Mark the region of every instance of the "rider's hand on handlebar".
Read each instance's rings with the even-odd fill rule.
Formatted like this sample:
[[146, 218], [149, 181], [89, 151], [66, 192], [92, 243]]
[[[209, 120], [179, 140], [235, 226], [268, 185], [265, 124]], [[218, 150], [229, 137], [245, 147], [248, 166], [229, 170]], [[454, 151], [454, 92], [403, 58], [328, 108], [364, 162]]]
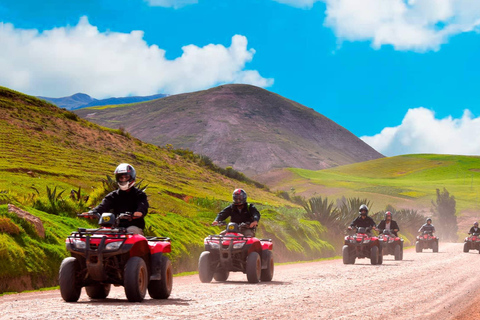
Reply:
[[346, 229], [351, 230], [352, 230], [352, 227], [350, 226]]
[[134, 212], [133, 217], [134, 219], [138, 218], [143, 217], [143, 213], [141, 212]]
[[91, 219], [95, 219], [96, 217], [96, 216], [88, 212], [85, 212], [77, 216], [84, 218]]
[[218, 225], [218, 221], [213, 221], [212, 224], [212, 226], [214, 226]]
[[257, 221], [253, 221], [249, 226], [251, 228], [253, 228], [257, 226], [258, 224], [258, 222]]

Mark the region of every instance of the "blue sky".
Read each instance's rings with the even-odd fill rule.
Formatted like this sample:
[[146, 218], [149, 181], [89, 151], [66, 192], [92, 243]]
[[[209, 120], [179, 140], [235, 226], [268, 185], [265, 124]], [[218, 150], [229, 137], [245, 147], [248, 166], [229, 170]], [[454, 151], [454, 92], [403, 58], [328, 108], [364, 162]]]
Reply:
[[29, 94], [59, 97], [83, 91], [97, 98], [112, 96], [186, 92], [208, 88], [223, 83], [249, 83], [258, 85], [312, 108], [345, 127], [386, 155], [417, 152], [480, 154], [480, 140], [470, 138], [480, 136], [480, 43], [478, 28], [480, 16], [480, 2], [472, 0], [184, 0], [104, 0], [60, 1], [0, 0], [0, 47], [9, 48], [0, 55], [0, 84]]

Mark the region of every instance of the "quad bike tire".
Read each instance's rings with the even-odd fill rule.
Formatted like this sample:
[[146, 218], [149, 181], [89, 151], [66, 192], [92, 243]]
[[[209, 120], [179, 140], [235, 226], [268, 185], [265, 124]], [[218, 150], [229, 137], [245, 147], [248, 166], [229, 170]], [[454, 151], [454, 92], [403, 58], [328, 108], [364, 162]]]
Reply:
[[85, 288], [87, 295], [92, 299], [104, 299], [108, 296], [109, 292], [110, 294], [111, 284], [96, 284], [98, 285], [86, 286]]
[[356, 258], [352, 251], [349, 247], [348, 245], [344, 245], [342, 249], [342, 253], [343, 263], [346, 264], [354, 264], [355, 262], [355, 258]]
[[260, 280], [263, 282], [269, 282], [273, 279], [274, 271], [274, 262], [273, 255], [271, 251], [267, 251], [266, 254], [267, 263], [267, 267], [266, 269], [262, 269], [261, 272]]
[[402, 250], [401, 246], [397, 244], [394, 248], [394, 254], [395, 260], [402, 260]]
[[67, 257], [62, 261], [59, 272], [59, 280], [60, 292], [63, 299], [67, 302], [77, 302], [80, 296], [81, 292], [81, 285], [80, 285], [76, 275], [80, 270], [80, 265], [77, 259], [73, 257]]
[[379, 265], [383, 264], [383, 260], [384, 256], [383, 255], [383, 249], [379, 247], [378, 251], [379, 249], [377, 264]]
[[399, 260], [403, 260], [404, 251], [403, 250], [403, 243], [401, 246], [401, 259]]
[[464, 243], [463, 252], [468, 253], [469, 251], [469, 247], [468, 242], [466, 242]]
[[223, 282], [227, 281], [227, 280], [229, 276], [229, 271], [222, 269], [221, 270], [217, 270], [213, 275], [213, 278], [218, 282]]
[[148, 292], [151, 298], [156, 299], [167, 299], [170, 295], [172, 290], [173, 284], [173, 271], [172, 266], [170, 261], [167, 257], [163, 256], [160, 261], [161, 279], [159, 280], [150, 280], [148, 287]]
[[377, 246], [372, 246], [370, 250], [370, 257], [371, 263], [372, 265], [376, 265], [378, 264], [379, 256], [379, 250]]
[[423, 252], [422, 251], [421, 245], [419, 241], [416, 241], [415, 248], [417, 253]]
[[438, 241], [434, 241], [436, 242], [433, 242], [432, 247], [433, 252], [438, 252], [439, 250], [439, 246]]
[[257, 283], [260, 281], [261, 275], [261, 261], [260, 256], [257, 252], [253, 251], [247, 257], [246, 265], [246, 269], [247, 279], [249, 283]]
[[202, 252], [199, 258], [198, 268], [200, 281], [203, 283], [209, 283], [212, 281], [214, 273], [211, 267], [210, 258], [210, 252], [206, 251], [205, 251], [203, 252]]
[[149, 280], [148, 270], [145, 261], [140, 257], [135, 256], [130, 258], [125, 266], [124, 271], [124, 283], [125, 293], [129, 302], [142, 302], [146, 294], [147, 289]]

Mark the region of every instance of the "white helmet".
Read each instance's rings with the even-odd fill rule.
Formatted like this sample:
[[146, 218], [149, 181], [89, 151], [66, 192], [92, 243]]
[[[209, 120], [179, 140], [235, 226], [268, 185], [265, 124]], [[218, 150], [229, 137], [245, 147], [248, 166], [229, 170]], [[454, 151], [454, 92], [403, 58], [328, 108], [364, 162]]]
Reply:
[[[126, 163], [121, 163], [115, 170], [114, 172], [117, 184], [121, 190], [125, 191], [131, 188], [135, 183], [136, 176], [136, 172], [134, 168], [130, 165]], [[123, 175], [128, 175], [129, 179], [126, 181], [119, 181], [120, 177], [125, 176]]]

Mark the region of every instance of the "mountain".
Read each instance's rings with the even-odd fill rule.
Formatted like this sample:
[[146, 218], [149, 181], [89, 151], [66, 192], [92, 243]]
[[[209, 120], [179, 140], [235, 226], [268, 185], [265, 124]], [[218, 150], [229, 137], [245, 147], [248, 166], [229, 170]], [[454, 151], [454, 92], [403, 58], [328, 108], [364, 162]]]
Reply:
[[380, 158], [383, 156], [347, 130], [313, 110], [279, 95], [257, 87], [248, 85], [224, 85], [208, 90], [171, 96], [158, 100], [119, 107], [78, 109], [77, 114], [100, 125], [113, 128], [123, 128], [139, 139], [161, 146], [171, 144], [176, 148], [185, 148], [208, 156], [221, 167], [231, 167], [252, 176], [264, 173], [276, 168], [294, 167], [315, 170]]
[[136, 96], [115, 98], [115, 97], [104, 99], [97, 99], [93, 98], [86, 94], [82, 93], [78, 93], [71, 96], [59, 98], [39, 97], [37, 98], [43, 99], [52, 103], [59, 107], [64, 108], [68, 110], [73, 110], [88, 107], [96, 106], [117, 105], [133, 103], [137, 103], [162, 98], [168, 96], [164, 94], [159, 94], [148, 96]]
[[[133, 165], [137, 171], [138, 183], [143, 180], [150, 206], [146, 221], [146, 235], [166, 236], [172, 238], [172, 252], [169, 256], [177, 272], [196, 270], [200, 253], [203, 249], [203, 240], [206, 235], [220, 232], [220, 228], [209, 225], [218, 212], [231, 201], [231, 192], [238, 187], [247, 189], [250, 202], [255, 203], [263, 215], [257, 233], [261, 237], [267, 237], [275, 240], [275, 261], [302, 260], [324, 257], [333, 254], [333, 248], [323, 235], [325, 228], [316, 221], [298, 219], [301, 208], [245, 180], [236, 180], [222, 174], [211, 165], [201, 162], [202, 158], [192, 153], [151, 145], [132, 137], [124, 131], [104, 128], [80, 118], [78, 115], [31, 96], [0, 87], [0, 143], [1, 147], [0, 166], [0, 293], [17, 291], [57, 285], [58, 272], [61, 261], [66, 256], [65, 239], [70, 232], [80, 227], [94, 228], [96, 224], [75, 216], [100, 202], [108, 185], [107, 175], [112, 178], [115, 167], [123, 161]], [[41, 236], [33, 225], [10, 210], [9, 204], [13, 204], [37, 217], [43, 227], [44, 232]]]

